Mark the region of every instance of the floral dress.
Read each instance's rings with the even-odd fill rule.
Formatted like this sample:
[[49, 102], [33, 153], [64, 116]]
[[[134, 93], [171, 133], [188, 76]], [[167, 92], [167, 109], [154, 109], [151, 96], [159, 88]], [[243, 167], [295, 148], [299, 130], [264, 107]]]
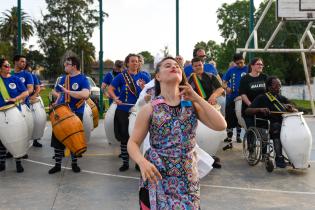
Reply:
[[150, 147], [145, 154], [145, 158], [155, 165], [163, 177], [157, 184], [151, 184], [147, 181], [140, 180], [140, 188], [144, 188], [148, 190], [149, 194], [150, 208], [152, 210], [189, 209], [194, 210], [200, 208], [200, 189], [196, 158], [196, 154], [194, 150], [196, 143], [195, 136], [197, 124], [197, 117], [193, 106], [182, 108], [178, 106], [173, 107], [166, 104], [163, 98], [160, 96], [152, 100], [153, 111], [150, 120], [149, 132], [150, 132]]

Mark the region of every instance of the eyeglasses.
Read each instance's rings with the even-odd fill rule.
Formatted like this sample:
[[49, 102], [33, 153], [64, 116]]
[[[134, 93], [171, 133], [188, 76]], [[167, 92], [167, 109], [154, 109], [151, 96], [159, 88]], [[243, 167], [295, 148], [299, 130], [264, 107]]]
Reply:
[[264, 67], [264, 64], [260, 63], [256, 63], [255, 65], [259, 66]]
[[3, 67], [8, 68], [10, 68], [10, 64], [7, 64], [3, 65]]
[[72, 65], [72, 63], [70, 62], [65, 62], [66, 67], [68, 65]]

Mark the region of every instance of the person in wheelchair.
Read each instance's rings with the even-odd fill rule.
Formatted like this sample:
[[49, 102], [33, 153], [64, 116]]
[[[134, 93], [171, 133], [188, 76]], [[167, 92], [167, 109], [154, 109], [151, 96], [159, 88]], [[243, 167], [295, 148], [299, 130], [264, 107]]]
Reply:
[[256, 115], [257, 117], [265, 119], [270, 121], [270, 128], [269, 133], [272, 140], [273, 140], [274, 148], [276, 155], [275, 159], [277, 167], [281, 168], [285, 168], [286, 164], [284, 158], [282, 154], [282, 147], [280, 139], [280, 134], [282, 122], [282, 113], [287, 112], [297, 112], [293, 105], [289, 104], [289, 100], [285, 97], [280, 94], [281, 87], [281, 83], [279, 79], [274, 76], [269, 76], [266, 81], [266, 90], [267, 92], [256, 97], [252, 103], [245, 111], [245, 115], [252, 116]]

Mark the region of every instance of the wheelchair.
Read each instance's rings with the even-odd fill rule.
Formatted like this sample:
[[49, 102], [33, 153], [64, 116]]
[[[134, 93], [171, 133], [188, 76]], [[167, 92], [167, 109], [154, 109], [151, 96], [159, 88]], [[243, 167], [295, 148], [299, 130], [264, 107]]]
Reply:
[[[273, 142], [270, 138], [270, 133], [269, 135], [270, 127], [270, 121], [254, 116], [254, 126], [249, 127], [246, 131], [243, 140], [243, 153], [249, 165], [253, 166], [257, 165], [260, 161], [264, 162], [266, 170], [271, 173], [275, 167], [275, 155]], [[259, 124], [259, 127], [256, 125]]]

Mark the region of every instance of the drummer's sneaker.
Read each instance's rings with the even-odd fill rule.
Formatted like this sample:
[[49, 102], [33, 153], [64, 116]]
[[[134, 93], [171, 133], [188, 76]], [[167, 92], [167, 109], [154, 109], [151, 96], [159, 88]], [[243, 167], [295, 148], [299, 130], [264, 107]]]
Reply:
[[57, 172], [60, 172], [61, 170], [61, 165], [59, 164], [57, 164], [47, 172], [50, 174], [53, 174]]
[[42, 144], [37, 141], [39, 140], [34, 140], [33, 143], [34, 148], [35, 147], [40, 147], [38, 148], [42, 147]]
[[7, 152], [6, 155], [6, 159], [9, 159], [13, 157], [13, 155], [9, 152]]
[[275, 158], [276, 166], [276, 167], [283, 168], [287, 167], [286, 166], [286, 164], [283, 156], [278, 156]]
[[16, 161], [16, 169], [17, 173], [21, 173], [24, 172], [24, 169], [21, 163], [21, 161]]
[[1, 162], [0, 165], [0, 172], [5, 170], [6, 166], [5, 168], [5, 162]]
[[242, 139], [239, 137], [237, 137], [236, 142], [238, 143], [242, 143]]
[[224, 142], [232, 142], [232, 138], [227, 137], [227, 138], [224, 139]]
[[72, 163], [71, 167], [72, 165], [72, 171], [76, 173], [79, 173], [81, 170], [79, 166], [75, 163]]
[[123, 164], [119, 169], [120, 172], [123, 172], [128, 170], [129, 169], [129, 165]]

